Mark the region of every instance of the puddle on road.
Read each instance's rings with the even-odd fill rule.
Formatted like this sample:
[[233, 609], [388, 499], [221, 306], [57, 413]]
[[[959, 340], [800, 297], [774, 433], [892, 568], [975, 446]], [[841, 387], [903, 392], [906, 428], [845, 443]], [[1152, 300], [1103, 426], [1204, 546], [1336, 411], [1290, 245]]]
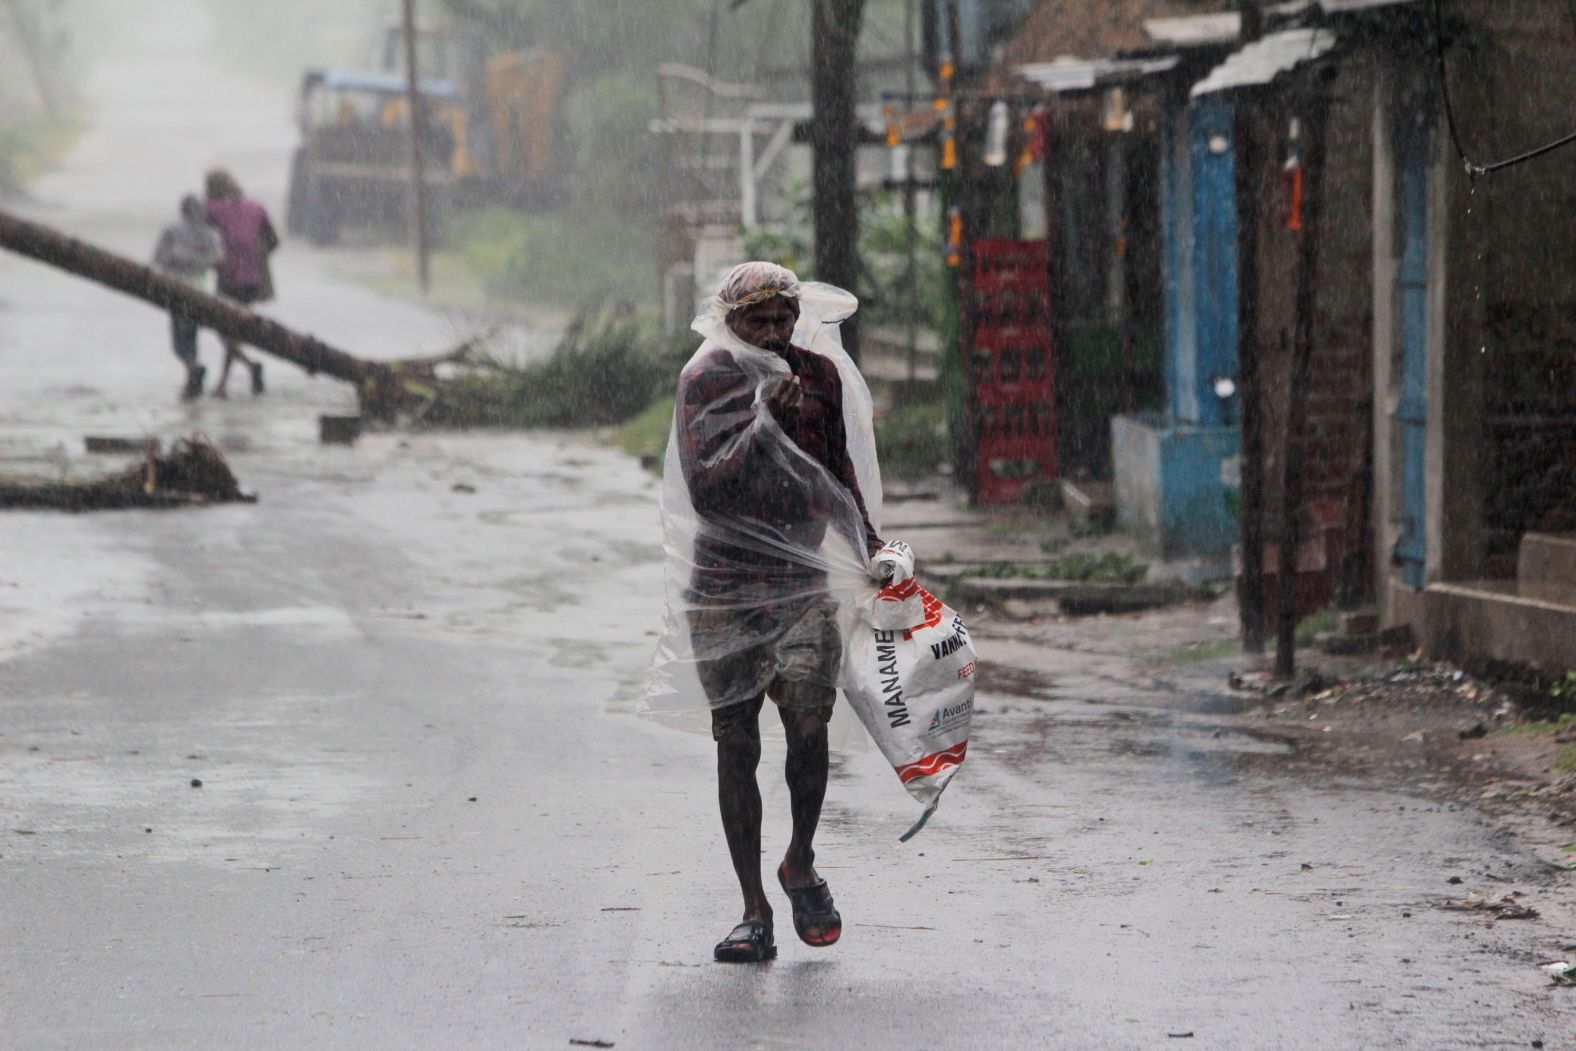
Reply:
[[[1138, 684], [1127, 684], [1104, 695], [1069, 696], [1069, 688], [1056, 677], [1009, 666], [993, 666], [981, 684], [980, 718], [975, 719], [975, 740], [985, 742], [990, 759], [1024, 773], [1045, 763], [1107, 762], [1117, 758], [1174, 775], [1176, 764], [1185, 764], [1193, 777], [1204, 783], [1230, 782], [1247, 773], [1276, 774], [1285, 770], [1265, 764], [1296, 756], [1298, 749], [1294, 740], [1233, 721], [1243, 706], [1233, 697], [1217, 695], [1198, 696], [1169, 691], [1141, 690]], [[997, 745], [988, 725], [993, 718], [1004, 730]]]

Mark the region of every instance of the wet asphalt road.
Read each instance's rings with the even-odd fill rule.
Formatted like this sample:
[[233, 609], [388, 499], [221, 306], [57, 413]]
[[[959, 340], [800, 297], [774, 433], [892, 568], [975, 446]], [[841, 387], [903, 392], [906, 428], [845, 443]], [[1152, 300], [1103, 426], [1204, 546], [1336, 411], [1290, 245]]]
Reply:
[[[315, 414], [349, 406], [346, 390], [272, 367], [270, 395], [180, 408], [162, 320], [145, 307], [17, 259], [0, 259], [0, 449], [8, 463], [88, 471], [81, 434], [203, 430], [223, 442], [258, 504], [179, 513], [0, 516], [0, 1047], [561, 1048], [596, 1039], [621, 1047], [1532, 1048], [1576, 1047], [1576, 990], [1551, 990], [1535, 965], [1575, 940], [1568, 875], [1553, 877], [1479, 815], [1363, 782], [1289, 774], [1282, 742], [1253, 736], [1132, 660], [1134, 621], [1073, 628], [1055, 649], [984, 633], [987, 672], [971, 757], [932, 825], [908, 846], [895, 841], [914, 811], [873, 752], [837, 764], [819, 850], [848, 926], [841, 946], [813, 951], [793, 940], [782, 903], [782, 958], [763, 968], [711, 965], [708, 950], [738, 910], [714, 808], [710, 742], [641, 721], [633, 706], [661, 603], [654, 483], [625, 458], [588, 441], [541, 436], [373, 435], [351, 450], [316, 446]], [[287, 98], [210, 68], [200, 6], [160, 1], [160, 17], [129, 28], [95, 83], [96, 125], [29, 208], [73, 231], [145, 255], [174, 196], [218, 159], [276, 203], [290, 140]], [[278, 315], [369, 354], [403, 355], [448, 345], [463, 323], [363, 291], [336, 276], [344, 256], [289, 245], [280, 262]], [[1496, 925], [1429, 905], [1471, 889], [1524, 891], [1543, 919]], [[787, 843], [780, 747], [763, 764], [769, 860]]]

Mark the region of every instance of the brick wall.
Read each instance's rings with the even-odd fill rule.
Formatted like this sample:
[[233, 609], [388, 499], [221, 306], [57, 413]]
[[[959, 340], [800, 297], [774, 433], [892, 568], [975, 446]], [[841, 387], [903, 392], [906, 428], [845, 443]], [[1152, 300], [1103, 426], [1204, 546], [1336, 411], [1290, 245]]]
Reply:
[[[1319, 238], [1313, 352], [1304, 441], [1304, 490], [1307, 501], [1346, 501], [1352, 494], [1362, 468], [1371, 422], [1372, 278], [1372, 153], [1370, 107], [1373, 72], [1367, 61], [1353, 60], [1344, 64], [1334, 83], [1327, 127], [1326, 169], [1323, 180], [1324, 209], [1316, 234]], [[1282, 97], [1264, 108], [1257, 126], [1267, 154], [1257, 180], [1256, 217], [1259, 227], [1259, 325], [1265, 429], [1265, 489], [1272, 533], [1279, 508], [1295, 323], [1298, 235], [1287, 229], [1287, 195], [1280, 170], [1291, 149], [1289, 122], [1299, 111]]]

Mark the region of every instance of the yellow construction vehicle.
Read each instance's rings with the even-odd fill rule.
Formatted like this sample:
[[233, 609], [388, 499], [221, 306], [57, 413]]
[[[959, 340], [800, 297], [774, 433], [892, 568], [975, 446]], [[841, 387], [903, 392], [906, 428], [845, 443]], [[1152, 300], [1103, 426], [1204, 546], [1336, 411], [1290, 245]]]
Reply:
[[[559, 106], [564, 74], [563, 58], [545, 49], [510, 52], [467, 62], [446, 62], [442, 40], [423, 39], [435, 75], [454, 69], [458, 76], [422, 76], [417, 89], [424, 110], [422, 150], [432, 225], [438, 229], [453, 208], [489, 201], [535, 206], [557, 199], [561, 185]], [[400, 226], [408, 220], [410, 193], [410, 118], [405, 75], [397, 66], [397, 48], [385, 46], [385, 68], [371, 72], [309, 71], [302, 78], [297, 105], [301, 142], [293, 156], [286, 216], [287, 230], [320, 243], [333, 243], [346, 225]], [[397, 28], [391, 40], [404, 40]]]

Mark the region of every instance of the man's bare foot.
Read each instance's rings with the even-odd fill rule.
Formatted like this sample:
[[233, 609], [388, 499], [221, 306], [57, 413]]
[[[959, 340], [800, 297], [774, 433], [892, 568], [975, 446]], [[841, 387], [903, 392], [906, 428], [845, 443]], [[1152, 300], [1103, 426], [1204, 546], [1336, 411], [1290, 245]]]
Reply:
[[786, 859], [778, 869], [779, 882], [791, 903], [795, 930], [804, 943], [817, 947], [830, 946], [839, 940], [843, 922], [825, 880], [817, 878], [812, 865], [808, 871], [812, 883], [794, 883]]

